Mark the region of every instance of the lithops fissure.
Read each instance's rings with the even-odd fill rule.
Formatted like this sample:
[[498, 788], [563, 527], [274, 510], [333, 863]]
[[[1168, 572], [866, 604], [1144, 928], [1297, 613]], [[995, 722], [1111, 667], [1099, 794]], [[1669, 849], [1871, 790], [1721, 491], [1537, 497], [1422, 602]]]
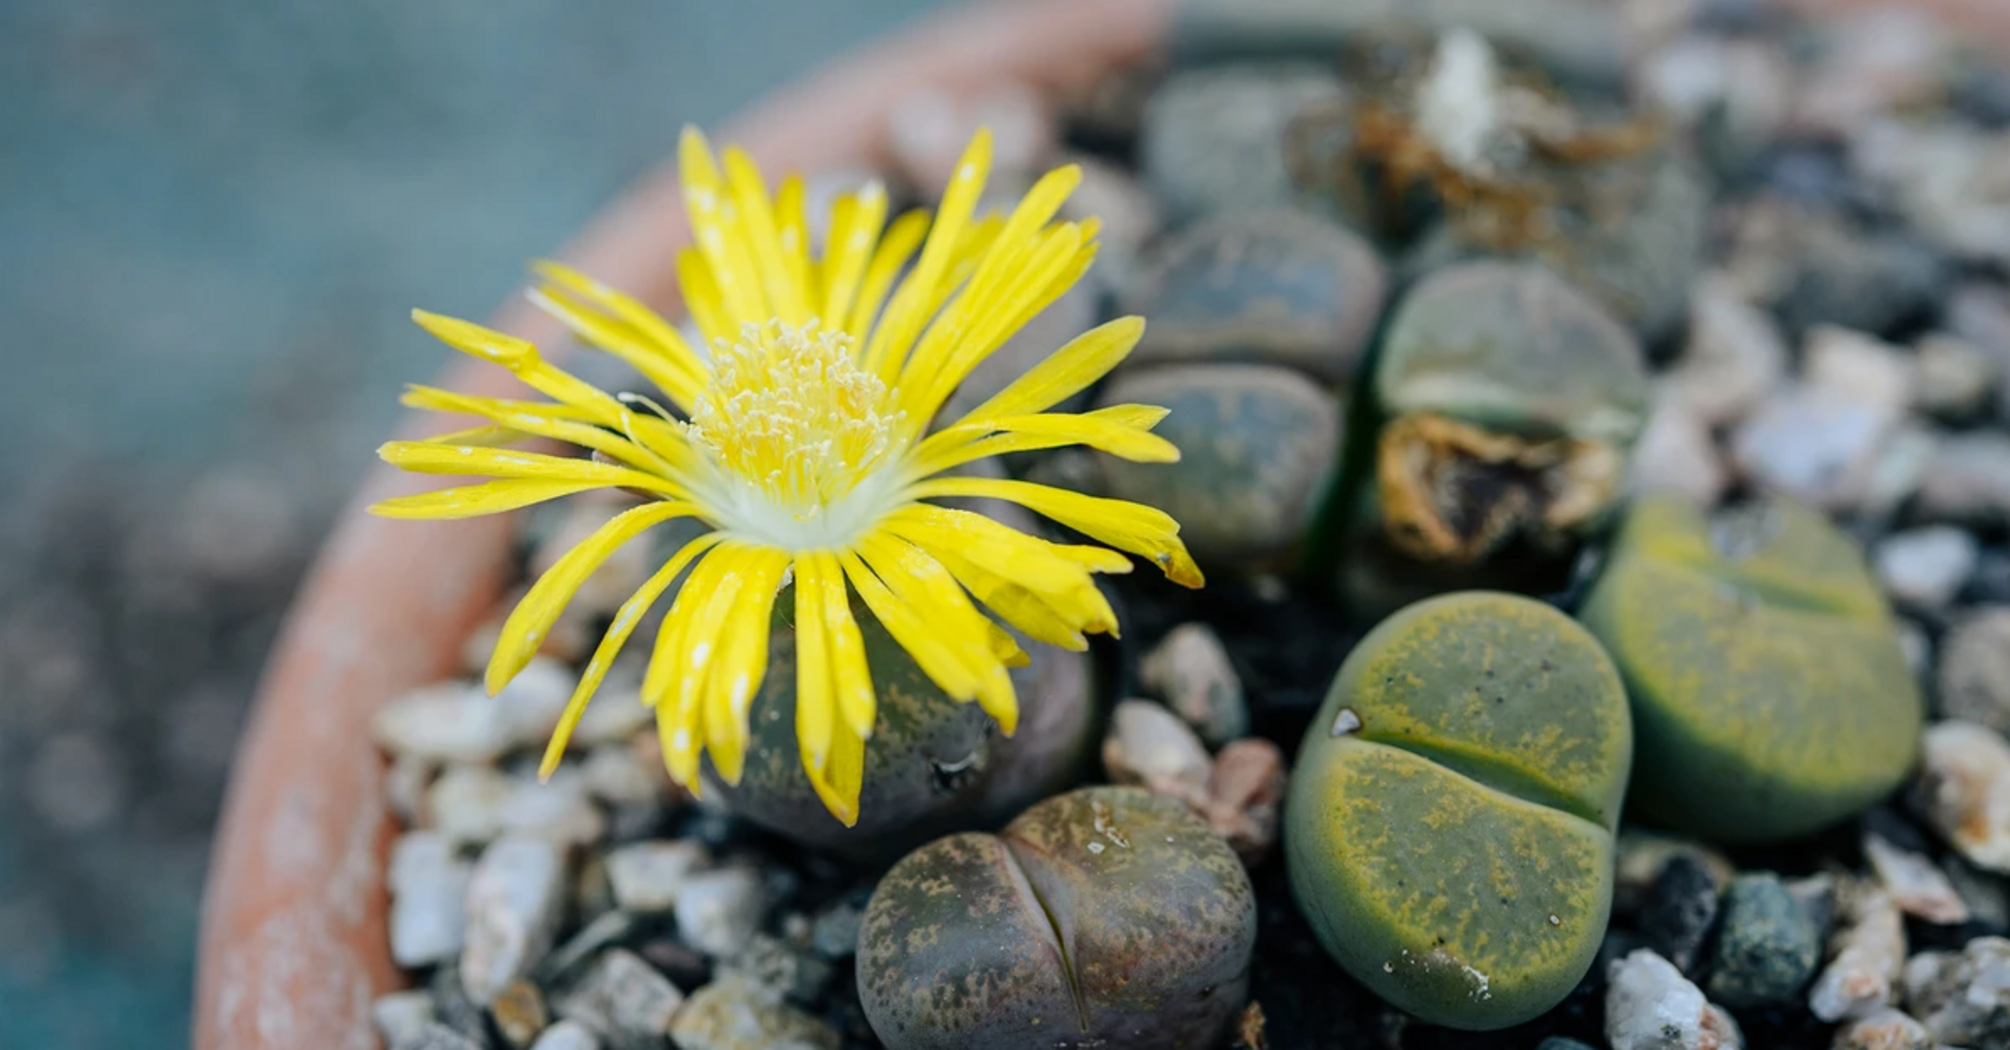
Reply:
[[1596, 640], [1560, 612], [1532, 600], [1493, 592], [1465, 592], [1414, 604], [1377, 626], [1346, 660], [1301, 749], [1286, 810], [1286, 851], [1294, 894], [1323, 945], [1353, 976], [1396, 1005], [1432, 1023], [1474, 1030], [1502, 1028], [1532, 1018], [1560, 1001], [1588, 970], [1608, 923], [1613, 883], [1613, 836], [1631, 759], [1631, 726], [1618, 674]]
[[1641, 812], [1680, 830], [1726, 842], [1770, 841], [1806, 835], [1859, 811], [1898, 786], [1918, 751], [1923, 705], [1883, 599], [1856, 546], [1818, 513], [1774, 499], [1712, 517], [1671, 498], [1645, 500], [1632, 509], [1580, 616], [1610, 650], [1630, 691], [1639, 740], [1633, 802]]
[[1027, 811], [997, 835], [963, 833], [938, 840], [907, 856], [882, 880], [867, 908], [860, 934], [858, 981], [862, 1004], [875, 1031], [890, 1050], [983, 1050], [1040, 1046], [1120, 1046], [1153, 1050], [1201, 1050], [1218, 1046], [1243, 1003], [1256, 926], [1253, 893], [1240, 863], [1224, 843], [1182, 804], [1136, 789], [1097, 787], [1058, 796]]

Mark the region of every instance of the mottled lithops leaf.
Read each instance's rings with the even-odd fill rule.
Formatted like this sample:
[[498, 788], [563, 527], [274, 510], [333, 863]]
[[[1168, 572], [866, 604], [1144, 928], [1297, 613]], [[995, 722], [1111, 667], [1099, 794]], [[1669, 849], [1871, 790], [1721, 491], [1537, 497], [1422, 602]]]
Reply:
[[1384, 266], [1372, 247], [1357, 234], [1318, 217], [1294, 211], [1260, 211], [1222, 216], [1199, 224], [1159, 246], [1125, 296], [1124, 311], [1145, 316], [1148, 328], [1128, 362], [1131, 367], [1170, 362], [1256, 362], [1291, 366], [1331, 384], [1349, 381], [1378, 318], [1387, 284]]
[[996, 823], [1042, 795], [1067, 785], [1083, 767], [1095, 738], [1088, 655], [1025, 641], [1030, 663], [1011, 672], [1022, 710], [1017, 732], [1008, 738], [976, 704], [958, 703], [940, 690], [863, 607], [854, 608], [879, 700], [874, 734], [866, 743], [859, 822], [849, 829], [829, 813], [803, 770], [795, 726], [796, 636], [789, 622], [792, 590], [778, 599], [768, 672], [750, 714], [751, 739], [740, 784], [719, 786], [732, 810], [797, 841], [854, 855], [889, 856], [944, 832]]
[[1768, 501], [1712, 518], [1677, 501], [1655, 498], [1634, 507], [1580, 615], [1613, 655], [1629, 687], [1639, 739], [1633, 803], [1640, 812], [1675, 828], [1726, 842], [1768, 841], [1805, 835], [1857, 812], [1899, 785], [1918, 748], [1923, 706], [1879, 592], [1856, 547], [1818, 514], [1782, 501]]
[[1593, 961], [1609, 917], [1613, 878], [1613, 835], [1631, 758], [1631, 726], [1619, 676], [1595, 639], [1557, 610], [1528, 599], [1492, 592], [1462, 592], [1412, 605], [1376, 627], [1345, 661], [1304, 743], [1291, 782], [1284, 839], [1293, 892], [1320, 941], [1348, 972], [1388, 1000], [1432, 1023], [1481, 1031], [1516, 1024], [1549, 1009], [1575, 986]]
[[1182, 450], [1178, 463], [1133, 463], [1100, 456], [1109, 495], [1161, 508], [1181, 523], [1181, 539], [1203, 564], [1243, 566], [1283, 557], [1305, 536], [1338, 466], [1342, 411], [1336, 398], [1299, 372], [1274, 365], [1175, 365], [1118, 377], [1100, 397], [1103, 404], [1143, 403], [1164, 406], [1170, 413], [1155, 431]]
[[1183, 805], [1137, 789], [1097, 787], [1058, 796], [1028, 810], [997, 835], [964, 834], [938, 840], [907, 856], [883, 879], [868, 906], [860, 934], [858, 977], [862, 1004], [875, 1031], [890, 1050], [1121, 1046], [1141, 1050], [1209, 1050], [1218, 1046], [1243, 1002], [1255, 932], [1255, 900], [1245, 872], [1228, 847]]

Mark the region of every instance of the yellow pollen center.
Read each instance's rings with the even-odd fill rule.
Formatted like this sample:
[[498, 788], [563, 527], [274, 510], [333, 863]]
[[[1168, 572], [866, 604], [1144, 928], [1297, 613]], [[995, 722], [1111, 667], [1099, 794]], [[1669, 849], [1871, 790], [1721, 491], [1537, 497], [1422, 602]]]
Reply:
[[711, 383], [695, 406], [686, 429], [695, 443], [709, 452], [730, 491], [726, 525], [804, 544], [805, 537], [771, 535], [795, 532], [775, 519], [782, 516], [807, 526], [826, 516], [887, 462], [900, 412], [889, 410], [885, 383], [856, 365], [853, 341], [843, 332], [820, 329], [815, 321], [798, 328], [774, 320], [764, 326], [748, 324], [737, 342], [721, 339], [714, 345]]

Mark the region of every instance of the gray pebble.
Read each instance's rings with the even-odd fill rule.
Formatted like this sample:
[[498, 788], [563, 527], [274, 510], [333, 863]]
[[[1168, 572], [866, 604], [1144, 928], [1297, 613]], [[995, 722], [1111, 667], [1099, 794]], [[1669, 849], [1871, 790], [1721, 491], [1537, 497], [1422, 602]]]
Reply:
[[1932, 333], [1915, 344], [1916, 376], [1914, 387], [1915, 403], [1920, 410], [1944, 418], [1959, 420], [1970, 419], [1987, 412], [1996, 400], [1998, 386], [2002, 379], [2003, 363], [1970, 341], [1945, 333]]
[[1785, 339], [1770, 316], [1739, 293], [1732, 281], [1719, 275], [1705, 275], [1691, 292], [1688, 341], [1665, 379], [1673, 395], [1702, 422], [1710, 426], [1728, 425], [1741, 420], [1785, 382], [1790, 358]]
[[575, 985], [554, 1001], [557, 1015], [581, 1023], [604, 1037], [613, 1050], [656, 1048], [669, 1033], [671, 1022], [685, 1001], [682, 993], [658, 971], [632, 952], [617, 948], [605, 951]]
[[1607, 978], [1605, 1034], [1612, 1050], [1734, 1050], [1742, 1045], [1742, 1037], [1734, 1021], [1722, 1009], [1709, 1003], [1704, 994], [1671, 963], [1649, 950], [1639, 949], [1612, 963]]
[[394, 1046], [393, 1050], [486, 1050], [481, 1041], [444, 1024], [433, 1022], [422, 1028], [414, 1039], [407, 1043]]
[[745, 949], [724, 964], [721, 972], [737, 975], [756, 985], [777, 991], [787, 998], [803, 1005], [814, 1004], [831, 978], [831, 965], [822, 959], [798, 949], [787, 942], [764, 933], [755, 933]]
[[551, 985], [563, 982], [580, 966], [604, 948], [624, 940], [636, 931], [639, 923], [635, 916], [623, 911], [607, 911], [588, 922], [538, 964], [534, 972], [540, 983]]
[[1697, 956], [1718, 918], [1720, 885], [1714, 872], [1699, 858], [1687, 853], [1677, 853], [1664, 864], [1642, 908], [1638, 925], [1641, 932], [1661, 955], [1687, 973], [1699, 960]]
[[816, 917], [812, 929], [812, 944], [817, 953], [827, 959], [836, 961], [849, 958], [856, 954], [863, 915], [863, 907], [848, 901], [842, 901], [828, 907]]
[[479, 845], [491, 841], [502, 833], [515, 787], [510, 778], [490, 765], [449, 765], [428, 789], [426, 807], [430, 828], [456, 844]]
[[1653, 891], [1669, 861], [1679, 855], [1685, 855], [1709, 872], [1713, 885], [1725, 885], [1735, 876], [1736, 870], [1731, 861], [1713, 848], [1700, 842], [1636, 828], [1625, 828], [1620, 832], [1617, 844], [1614, 908], [1616, 913], [1631, 916], [1644, 908], [1653, 897]]
[[1981, 724], [2001, 732], [2010, 733], [2010, 604], [1979, 607], [1961, 617], [1943, 639], [1937, 682], [1940, 712], [1947, 717]]
[[1288, 128], [1303, 113], [1338, 106], [1346, 96], [1337, 77], [1321, 65], [1264, 64], [1227, 66], [1176, 73], [1167, 79], [1146, 105], [1139, 147], [1143, 177], [1156, 191], [1169, 222], [1176, 226], [1206, 215], [1237, 210], [1289, 207], [1309, 199], [1294, 181], [1286, 153]]
[[838, 1050], [841, 1041], [838, 1033], [822, 1020], [782, 1003], [778, 994], [736, 978], [726, 978], [708, 984], [694, 992], [672, 1025], [672, 1037], [679, 1050]]
[[478, 1004], [487, 1005], [511, 980], [524, 975], [549, 951], [563, 913], [568, 883], [564, 848], [552, 841], [515, 835], [498, 840], [485, 849], [475, 865], [466, 898], [467, 941], [460, 957], [460, 978], [467, 995]]
[[1820, 938], [1806, 911], [1772, 872], [1739, 875], [1725, 893], [1721, 925], [1707, 988], [1712, 999], [1738, 1009], [1790, 1002], [1813, 976], [1821, 954]]
[[2010, 941], [1999, 937], [1983, 937], [1969, 941], [1962, 952], [1922, 952], [1906, 962], [1903, 975], [1907, 1011], [1920, 1020], [1940, 1044], [1964, 1047], [1997, 1047], [2010, 1045]]
[[1685, 401], [1662, 386], [1652, 400], [1647, 418], [1634, 447], [1628, 470], [1628, 487], [1633, 494], [1667, 493], [1675, 495], [1699, 507], [1714, 507], [1727, 489], [1730, 479], [1709, 426], [1686, 406]]
[[607, 819], [591, 800], [585, 780], [577, 768], [561, 767], [545, 782], [531, 776], [511, 777], [509, 792], [502, 805], [502, 831], [506, 833], [539, 837], [575, 847], [588, 845], [601, 839], [607, 832]]
[[1241, 683], [1219, 637], [1203, 623], [1186, 623], [1177, 626], [1140, 661], [1138, 673], [1141, 683], [1165, 699], [1167, 705], [1199, 733], [1203, 741], [1215, 749], [1248, 733], [1248, 711]]
[[380, 1038], [394, 1050], [417, 1041], [424, 1029], [435, 1020], [436, 1012], [431, 995], [423, 990], [408, 990], [382, 996], [373, 1001], [371, 1008], [372, 1023]]
[[768, 906], [767, 892], [759, 871], [747, 866], [736, 865], [692, 874], [678, 887], [673, 907], [680, 938], [689, 945], [715, 958], [731, 957], [744, 948], [765, 919]]
[[1979, 544], [1970, 532], [1950, 526], [1929, 526], [1890, 535], [1877, 545], [1873, 558], [1877, 574], [1888, 594], [1896, 601], [1927, 609], [1939, 609], [1950, 603], [1974, 571], [1979, 555]]
[[594, 1032], [575, 1021], [562, 1020], [544, 1030], [530, 1050], [601, 1050], [601, 1044]]
[[1867, 332], [1882, 334], [1931, 303], [1945, 283], [1946, 266], [1938, 254], [1900, 235], [1862, 232], [1839, 218], [1832, 210], [1807, 211], [1791, 228], [1790, 241], [1795, 273], [1776, 308], [1790, 331], [1802, 331], [1823, 322]]
[[1832, 390], [1799, 384], [1770, 398], [1734, 432], [1731, 457], [1741, 472], [1764, 489], [1785, 494], [1830, 513], [1854, 509], [1866, 499], [1881, 452], [1896, 432], [1900, 418], [1886, 406], [1850, 398]]
[[1595, 1048], [1577, 1040], [1561, 1037], [1552, 1036], [1545, 1039], [1537, 1046], [1536, 1050], [1595, 1050]]
[[463, 905], [473, 866], [458, 857], [455, 843], [437, 832], [417, 831], [402, 835], [393, 847], [387, 878], [390, 893], [389, 936], [393, 959], [400, 967], [415, 968], [431, 965], [460, 954], [465, 936]]
[[1936, 443], [1919, 484], [1918, 507], [1921, 515], [1929, 520], [1995, 527], [2010, 523], [2010, 435], [1992, 430], [1945, 435]]
[[685, 881], [692, 873], [711, 866], [710, 852], [701, 843], [690, 839], [641, 842], [621, 847], [607, 854], [607, 869], [616, 904], [625, 910], [640, 914], [670, 912]]
[[1936, 1044], [1930, 1032], [1919, 1021], [1900, 1011], [1886, 1009], [1844, 1026], [1836, 1034], [1832, 1050], [1934, 1050]]
[[652, 806], [660, 810], [667, 806], [670, 783], [660, 763], [646, 758], [627, 740], [594, 747], [579, 768], [590, 796], [610, 805]]
[[401, 755], [393, 758], [385, 776], [385, 790], [386, 800], [393, 815], [404, 827], [419, 827], [431, 824], [426, 801], [429, 788], [438, 767], [429, 760], [409, 755]]

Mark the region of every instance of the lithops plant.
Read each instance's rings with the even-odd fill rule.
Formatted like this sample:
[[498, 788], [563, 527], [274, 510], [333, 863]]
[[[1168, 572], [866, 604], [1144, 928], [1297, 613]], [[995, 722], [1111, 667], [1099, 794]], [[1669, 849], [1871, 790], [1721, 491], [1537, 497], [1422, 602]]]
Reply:
[[1290, 786], [1284, 839], [1292, 892], [1320, 941], [1350, 974], [1387, 1000], [1431, 1023], [1472, 1030], [1498, 1029], [1530, 1019], [1558, 1003], [1588, 971], [1609, 919], [1614, 877], [1614, 832], [1631, 762], [1632, 726], [1618, 673], [1595, 639], [1566, 615], [1533, 600], [1495, 592], [1462, 592], [1411, 605], [1377, 626], [1346, 659], [1301, 748]]
[[1426, 279], [1400, 303], [1390, 324], [1373, 382], [1377, 400], [1387, 420], [1376, 441], [1375, 480], [1383, 532], [1399, 550], [1421, 561], [1469, 566], [1520, 540], [1542, 551], [1564, 550], [1608, 510], [1621, 490], [1626, 456], [1643, 423], [1647, 393], [1644, 358], [1638, 341], [1603, 309], [1539, 264], [1483, 261], [1450, 266]]
[[857, 982], [866, 1017], [888, 1050], [1014, 1050], [1035, 1046], [1131, 1048], [1135, 1050], [1210, 1050], [1221, 1045], [1244, 1000], [1255, 933], [1255, 897], [1243, 867], [1223, 841], [1183, 804], [1133, 788], [1090, 787], [1050, 799], [1025, 812], [997, 835], [966, 833], [939, 839], [902, 859], [875, 889], [860, 928]]
[[1384, 266], [1370, 245], [1354, 233], [1305, 212], [1260, 210], [1221, 215], [1192, 227], [1156, 248], [1125, 295], [1125, 308], [1145, 315], [1148, 323], [1137, 353], [1099, 398], [1106, 409], [1147, 399], [1170, 410], [1157, 432], [1180, 447], [1178, 463], [1134, 464], [1098, 456], [1104, 489], [1127, 500], [1152, 492], [1182, 524], [1181, 537], [1202, 563], [1234, 568], [1266, 566], [1291, 560], [1340, 469], [1344, 389], [1356, 372], [1380, 316], [1387, 283]]
[[[770, 671], [752, 707], [750, 726], [753, 744], [739, 785], [727, 786], [714, 776], [707, 781], [735, 812], [799, 842], [855, 856], [888, 858], [944, 832], [996, 824], [1035, 800], [1074, 781], [1089, 756], [1096, 722], [1089, 655], [1042, 645], [1023, 645], [1031, 662], [1011, 672], [1021, 704], [1020, 725], [1008, 738], [976, 704], [959, 704], [948, 698], [872, 616], [857, 617], [866, 656], [880, 691], [874, 734], [867, 742], [859, 821], [849, 828], [828, 813], [788, 743], [796, 738], [795, 631], [780, 612], [770, 640]], [[777, 608], [789, 609], [786, 592]]]
[[1851, 815], [1898, 787], [1919, 748], [1922, 700], [1893, 630], [1888, 609], [1856, 546], [1820, 515], [1782, 500], [1767, 500], [1712, 517], [1671, 498], [1643, 500], [1629, 512], [1604, 571], [1587, 597], [1581, 620], [1605, 643], [1626, 679], [1639, 736], [1633, 804], [1640, 813], [1680, 830], [1725, 842], [1760, 842], [1800, 837]]

